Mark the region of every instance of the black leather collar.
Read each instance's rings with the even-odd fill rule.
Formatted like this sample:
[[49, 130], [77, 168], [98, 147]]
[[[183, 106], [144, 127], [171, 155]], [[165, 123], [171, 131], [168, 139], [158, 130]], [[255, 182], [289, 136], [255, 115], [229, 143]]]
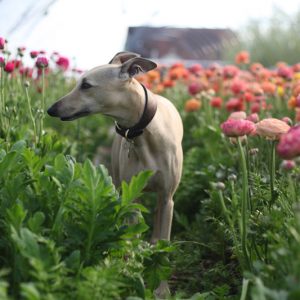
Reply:
[[145, 96], [145, 103], [144, 110], [140, 119], [134, 126], [127, 128], [120, 125], [116, 122], [115, 126], [116, 132], [126, 139], [132, 139], [142, 134], [145, 128], [146, 128], [153, 118], [156, 112], [157, 108], [157, 104], [156, 100], [152, 98], [150, 103], [149, 100], [147, 90], [143, 84], [141, 84], [144, 90]]

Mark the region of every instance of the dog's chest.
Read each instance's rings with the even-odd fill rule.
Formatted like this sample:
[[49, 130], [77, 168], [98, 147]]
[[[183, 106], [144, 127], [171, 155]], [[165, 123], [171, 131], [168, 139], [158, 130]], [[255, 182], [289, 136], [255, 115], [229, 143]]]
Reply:
[[119, 166], [120, 178], [121, 180], [130, 181], [131, 177], [135, 175], [141, 171], [149, 169], [153, 169], [150, 163], [152, 159], [149, 155], [149, 152], [146, 146], [138, 145], [133, 142], [124, 140], [121, 144], [119, 152]]

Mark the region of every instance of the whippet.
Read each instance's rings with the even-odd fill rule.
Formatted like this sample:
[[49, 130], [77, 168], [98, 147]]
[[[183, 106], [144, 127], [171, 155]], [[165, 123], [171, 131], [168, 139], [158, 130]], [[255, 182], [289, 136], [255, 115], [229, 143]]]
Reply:
[[120, 52], [107, 64], [95, 68], [82, 75], [74, 89], [68, 94], [51, 106], [48, 110], [49, 116], [58, 117], [64, 121], [68, 121], [92, 114], [99, 113], [112, 117], [116, 123], [116, 135], [113, 142], [112, 151], [112, 177], [115, 185], [119, 187], [123, 180], [129, 182], [132, 176], [143, 170], [151, 169], [154, 173], [147, 186], [147, 190], [156, 192], [158, 196], [157, 205], [154, 216], [154, 226], [151, 240], [152, 244], [161, 239], [169, 240], [173, 213], [173, 196], [178, 186], [181, 177], [183, 156], [181, 143], [183, 134], [183, 128], [180, 116], [173, 104], [165, 98], [155, 94], [147, 89], [133, 77], [141, 72], [147, 72], [157, 67], [156, 63], [141, 57], [137, 54], [129, 52]]

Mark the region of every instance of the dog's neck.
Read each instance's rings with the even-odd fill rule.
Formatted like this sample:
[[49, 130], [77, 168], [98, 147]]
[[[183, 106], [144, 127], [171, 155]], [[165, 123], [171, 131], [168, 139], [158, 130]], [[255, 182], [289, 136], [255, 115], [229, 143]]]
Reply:
[[134, 126], [138, 122], [142, 115], [144, 109], [145, 103], [145, 93], [140, 83], [133, 78], [126, 86], [126, 93], [122, 93], [122, 99], [120, 99], [118, 107], [112, 111], [106, 114], [114, 118], [117, 123], [122, 126], [128, 128]]

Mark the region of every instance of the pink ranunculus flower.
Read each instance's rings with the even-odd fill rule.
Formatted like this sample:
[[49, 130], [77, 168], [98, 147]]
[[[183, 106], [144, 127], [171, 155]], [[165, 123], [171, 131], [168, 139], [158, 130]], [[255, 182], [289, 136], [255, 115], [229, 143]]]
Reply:
[[292, 159], [300, 155], [300, 125], [297, 125], [297, 126], [290, 128], [290, 130], [286, 133], [281, 136], [280, 139], [279, 143], [277, 147], [277, 151], [280, 156], [285, 159]]
[[56, 63], [62, 70], [66, 71], [69, 67], [70, 63], [68, 58], [67, 57], [59, 56], [58, 61], [57, 59]]
[[273, 140], [278, 140], [281, 135], [287, 132], [290, 128], [290, 126], [283, 121], [275, 118], [268, 118], [260, 121], [261, 122], [256, 123], [256, 131], [257, 135]]
[[249, 115], [249, 117], [248, 115], [246, 119], [254, 123], [260, 122], [259, 121], [259, 115], [257, 113], [253, 113]]
[[247, 116], [245, 112], [243, 111], [235, 111], [237, 112], [233, 112], [229, 115], [228, 119], [232, 119], [237, 120], [242, 119], [246, 119]]
[[3, 37], [0, 37], [0, 49], [4, 49], [4, 48], [6, 41]]
[[48, 59], [46, 57], [42, 56], [40, 57], [38, 57], [36, 61], [36, 66], [39, 70], [40, 69], [48, 67]]
[[247, 120], [241, 119], [235, 120], [237, 119], [230, 119], [221, 124], [221, 128], [224, 134], [229, 137], [237, 137], [252, 134], [255, 130], [255, 124], [252, 122]]

